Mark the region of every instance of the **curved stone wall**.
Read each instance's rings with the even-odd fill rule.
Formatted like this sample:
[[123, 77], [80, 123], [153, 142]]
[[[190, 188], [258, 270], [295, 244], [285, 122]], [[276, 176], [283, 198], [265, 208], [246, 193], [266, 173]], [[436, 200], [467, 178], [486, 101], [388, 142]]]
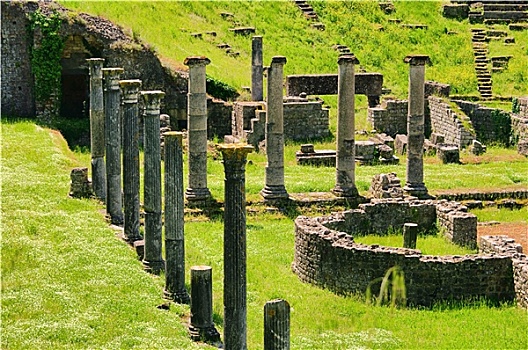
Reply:
[[[375, 245], [366, 245], [355, 243], [351, 234], [329, 228], [339, 226], [341, 213], [325, 217], [311, 218], [300, 215], [295, 221], [295, 253], [292, 268], [302, 281], [320, 286], [342, 295], [364, 293], [371, 282], [376, 279], [384, 276], [388, 269], [397, 265], [403, 270], [405, 276], [408, 304], [413, 305], [429, 306], [440, 300], [458, 300], [485, 297], [494, 301], [511, 301], [515, 299], [512, 260], [510, 256], [495, 254], [456, 256], [423, 256], [419, 250], [383, 247]], [[373, 292], [376, 293], [377, 284], [373, 286]]]

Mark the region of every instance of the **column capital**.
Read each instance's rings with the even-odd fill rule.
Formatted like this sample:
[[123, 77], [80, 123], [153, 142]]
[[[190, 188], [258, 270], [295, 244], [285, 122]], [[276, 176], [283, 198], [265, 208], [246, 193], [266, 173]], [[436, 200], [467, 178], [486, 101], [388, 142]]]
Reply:
[[409, 63], [412, 66], [422, 66], [431, 63], [428, 55], [416, 54], [412, 54], [405, 57], [404, 60], [405, 63]]
[[286, 64], [287, 60], [285, 56], [274, 56], [273, 55], [271, 64], [279, 64], [283, 65]]
[[211, 61], [206, 57], [204, 56], [190, 56], [186, 58], [185, 57], [184, 64], [191, 67], [193, 66], [202, 65], [204, 66], [210, 64]]
[[86, 60], [89, 66], [89, 75], [94, 77], [101, 78], [102, 78], [102, 74], [101, 70], [104, 62], [105, 60], [102, 58], [91, 58]]
[[244, 144], [219, 144], [215, 147], [222, 153], [224, 160], [239, 161], [245, 161], [247, 154], [252, 153], [254, 149], [254, 147], [250, 145]]
[[123, 102], [126, 103], [137, 103], [139, 91], [140, 86], [141, 88], [142, 81], [138, 79], [134, 79], [132, 80], [120, 80], [119, 83], [120, 86], [123, 90]]
[[343, 55], [339, 56], [338, 61], [338, 63], [339, 65], [344, 64], [358, 64], [360, 63], [358, 59], [352, 54], [346, 54], [348, 55]]
[[182, 147], [183, 143], [183, 134], [182, 132], [170, 131], [162, 134], [166, 141], [169, 140], [175, 140], [180, 147]]
[[119, 88], [119, 76], [124, 72], [124, 68], [103, 68], [102, 71], [103, 75], [105, 79], [105, 85], [107, 89], [112, 90], [118, 90]]
[[145, 104], [146, 109], [152, 109], [159, 110], [160, 108], [161, 99], [163, 98], [165, 94], [163, 91], [157, 90], [154, 90], [150, 91], [141, 91], [140, 94], [142, 97]]

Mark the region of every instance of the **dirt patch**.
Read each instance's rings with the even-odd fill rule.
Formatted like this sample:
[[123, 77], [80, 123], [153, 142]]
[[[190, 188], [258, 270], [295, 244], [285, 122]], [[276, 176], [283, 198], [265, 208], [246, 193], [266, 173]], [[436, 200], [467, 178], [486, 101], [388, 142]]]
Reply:
[[480, 236], [489, 235], [505, 235], [511, 238], [515, 239], [516, 242], [522, 245], [524, 254], [528, 253], [528, 223], [521, 223], [501, 223], [494, 225], [485, 225], [487, 226], [479, 225], [477, 228], [477, 232], [478, 240], [480, 240]]

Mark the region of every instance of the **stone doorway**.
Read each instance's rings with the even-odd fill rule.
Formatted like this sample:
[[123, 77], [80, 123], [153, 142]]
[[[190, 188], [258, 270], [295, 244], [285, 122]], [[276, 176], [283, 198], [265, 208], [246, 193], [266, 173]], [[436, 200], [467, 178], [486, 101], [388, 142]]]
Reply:
[[88, 118], [89, 88], [89, 78], [87, 74], [71, 73], [66, 72], [62, 75], [61, 79], [62, 93], [60, 113], [62, 118], [73, 119]]

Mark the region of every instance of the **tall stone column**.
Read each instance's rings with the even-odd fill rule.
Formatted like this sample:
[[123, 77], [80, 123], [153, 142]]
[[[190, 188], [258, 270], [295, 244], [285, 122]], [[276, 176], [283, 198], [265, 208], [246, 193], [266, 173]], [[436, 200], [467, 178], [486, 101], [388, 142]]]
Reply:
[[261, 192], [261, 194], [265, 200], [275, 200], [288, 199], [289, 197], [284, 184], [284, 143], [283, 120], [283, 67], [286, 62], [286, 57], [280, 56], [274, 56], [268, 72], [266, 127], [265, 133], [267, 162], [265, 173], [265, 186]]
[[187, 57], [183, 63], [189, 67], [188, 104], [188, 144], [189, 160], [188, 187], [185, 193], [186, 199], [190, 202], [202, 202], [212, 197], [207, 186], [207, 109], [206, 86], [206, 67], [211, 61], [205, 57]]
[[428, 191], [424, 184], [423, 175], [423, 153], [424, 131], [424, 98], [425, 76], [425, 65], [430, 62], [428, 55], [410, 55], [404, 58], [404, 62], [410, 64], [409, 75], [408, 108], [407, 127], [407, 136], [408, 140], [407, 147], [406, 184], [404, 188], [405, 193], [420, 198], [424, 198], [428, 196]]
[[164, 296], [179, 303], [186, 304], [190, 303], [190, 298], [185, 286], [185, 261], [184, 238], [184, 209], [183, 178], [183, 147], [182, 145], [183, 133], [179, 132], [167, 132], [163, 134], [164, 136], [165, 192], [165, 257], [166, 261], [165, 274], [166, 284], [165, 282]]
[[360, 63], [354, 55], [344, 55], [339, 57], [338, 62], [338, 110], [337, 133], [336, 162], [336, 185], [332, 191], [336, 196], [343, 197], [358, 197], [358, 192], [355, 183], [355, 71], [354, 73], [355, 65]]
[[245, 188], [245, 166], [247, 159], [247, 154], [253, 151], [253, 147], [248, 145], [232, 144], [224, 144], [217, 147], [222, 152], [225, 175], [225, 200], [224, 223], [224, 343], [226, 349], [247, 349], [247, 329], [246, 322], [247, 316], [246, 287], [246, 211]]
[[253, 101], [263, 101], [263, 63], [262, 40], [262, 36], [252, 36], [252, 68], [251, 83], [252, 81], [251, 90], [251, 96]]
[[102, 68], [104, 62], [104, 58], [92, 58], [87, 60], [89, 66], [90, 84], [90, 105], [89, 109], [90, 123], [91, 147], [91, 155], [92, 183], [94, 192], [97, 198], [106, 202], [106, 173], [104, 157], [105, 153], [105, 122], [103, 96]]
[[130, 243], [137, 241], [142, 239], [140, 232], [140, 206], [139, 193], [140, 189], [139, 138], [139, 126], [138, 101], [139, 89], [141, 85], [141, 80], [121, 80], [119, 83], [122, 90], [123, 128], [123, 181], [124, 203], [124, 229], [125, 239]]
[[162, 257], [162, 220], [161, 199], [162, 195], [161, 186], [161, 161], [160, 138], [160, 103], [165, 93], [161, 91], [142, 91], [141, 95], [143, 99], [145, 107], [144, 120], [144, 212], [145, 210], [144, 254], [143, 263], [145, 270], [154, 274], [159, 274], [164, 267], [164, 263]]
[[119, 225], [123, 224], [122, 198], [121, 175], [121, 124], [120, 105], [121, 93], [119, 85], [119, 76], [124, 72], [123, 68], [103, 68], [104, 83], [105, 91], [105, 123], [106, 155], [106, 178], [107, 182], [106, 209], [107, 214], [110, 218], [112, 224]]

